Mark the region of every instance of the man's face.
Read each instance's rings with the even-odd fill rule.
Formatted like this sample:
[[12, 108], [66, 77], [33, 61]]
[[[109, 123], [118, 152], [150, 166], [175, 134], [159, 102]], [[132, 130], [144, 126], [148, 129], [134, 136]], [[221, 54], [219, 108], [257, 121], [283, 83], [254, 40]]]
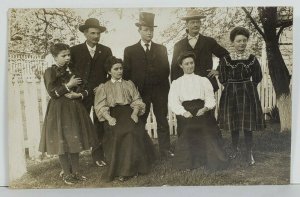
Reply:
[[191, 19], [193, 20], [188, 20], [186, 24], [188, 30], [190, 35], [193, 36], [197, 35], [199, 33], [200, 29], [200, 20], [198, 19]]
[[194, 61], [195, 60], [191, 57], [188, 57], [182, 60], [182, 64], [180, 64], [180, 66], [183, 70], [184, 74], [192, 74], [194, 71], [195, 66]]
[[154, 31], [153, 27], [141, 26], [138, 31], [140, 33], [141, 37], [141, 39], [145, 42], [150, 42], [152, 40], [153, 36], [153, 31]]
[[84, 34], [86, 38], [86, 40], [88, 44], [93, 46], [97, 44], [98, 43], [100, 39], [100, 35], [101, 33], [99, 29], [97, 28], [88, 28], [88, 29], [84, 31]]

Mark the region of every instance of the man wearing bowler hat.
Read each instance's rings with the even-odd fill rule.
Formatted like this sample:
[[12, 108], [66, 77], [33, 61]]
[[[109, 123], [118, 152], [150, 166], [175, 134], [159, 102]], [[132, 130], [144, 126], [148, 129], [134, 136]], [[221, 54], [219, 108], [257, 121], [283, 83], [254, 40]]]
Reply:
[[[79, 30], [83, 33], [87, 40], [84, 43], [71, 47], [71, 57], [72, 67], [83, 80], [87, 82], [89, 90], [89, 95], [82, 101], [89, 114], [94, 103], [94, 95], [95, 89], [99, 84], [107, 82], [107, 74], [104, 68], [104, 64], [107, 58], [112, 55], [111, 49], [110, 48], [99, 43], [100, 38], [100, 34], [106, 30], [106, 27], [100, 25], [99, 21], [94, 18], [88, 18], [83, 25], [79, 26]], [[105, 165], [103, 149], [101, 144], [96, 147], [92, 147], [92, 157], [96, 165], [100, 166], [100, 167]], [[103, 123], [99, 122], [95, 113], [93, 109], [94, 124], [98, 135], [99, 142], [102, 142], [103, 134], [104, 132]]]
[[212, 53], [219, 58], [223, 57], [224, 55], [228, 54], [228, 51], [222, 47], [217, 43], [215, 39], [203, 35], [199, 33], [201, 23], [200, 19], [206, 18], [204, 17], [206, 16], [200, 15], [198, 11], [194, 9], [190, 9], [187, 13], [187, 16], [180, 18], [186, 21], [187, 35], [185, 38], [177, 42], [174, 46], [173, 56], [171, 66], [171, 79], [172, 81], [178, 78], [183, 75], [183, 70], [178, 66], [177, 59], [180, 54], [185, 51], [192, 51], [196, 56], [195, 65], [195, 69], [194, 73], [203, 77], [208, 77], [213, 86], [215, 92], [219, 89], [217, 81], [215, 77], [218, 71], [212, 70], [213, 66]]
[[139, 22], [134, 24], [138, 27], [139, 34], [141, 38], [139, 42], [126, 48], [124, 52], [124, 79], [132, 80], [137, 87], [146, 106], [146, 113], [141, 118], [141, 120], [145, 125], [150, 111], [150, 107], [152, 102], [154, 112], [157, 122], [157, 130], [159, 146], [159, 150], [162, 157], [173, 157], [174, 155], [170, 150], [170, 138], [169, 127], [167, 119], [167, 114], [168, 110], [167, 103], [168, 99], [169, 83], [168, 77], [170, 71], [166, 47], [162, 45], [152, 42], [154, 27], [154, 19], [155, 15], [153, 13], [141, 12], [139, 16]]

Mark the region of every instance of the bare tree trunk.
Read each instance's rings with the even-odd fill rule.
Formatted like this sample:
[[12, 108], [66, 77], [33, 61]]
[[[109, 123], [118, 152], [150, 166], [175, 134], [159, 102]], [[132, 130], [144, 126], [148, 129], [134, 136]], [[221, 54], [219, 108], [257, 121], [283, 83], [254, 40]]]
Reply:
[[292, 119], [291, 112], [292, 112], [291, 107], [291, 94], [285, 95], [284, 94], [277, 98], [277, 106], [279, 110], [280, 121], [281, 131], [282, 132], [291, 131], [291, 117]]
[[281, 131], [286, 131], [291, 129], [291, 97], [289, 85], [290, 85], [290, 79], [291, 77], [281, 54], [278, 43], [278, 38], [276, 30], [277, 30], [276, 24], [277, 24], [277, 7], [269, 7], [261, 10], [261, 19], [263, 26], [265, 36], [266, 48], [269, 70], [269, 72], [274, 89], [276, 94], [277, 104], [279, 111], [281, 127]]

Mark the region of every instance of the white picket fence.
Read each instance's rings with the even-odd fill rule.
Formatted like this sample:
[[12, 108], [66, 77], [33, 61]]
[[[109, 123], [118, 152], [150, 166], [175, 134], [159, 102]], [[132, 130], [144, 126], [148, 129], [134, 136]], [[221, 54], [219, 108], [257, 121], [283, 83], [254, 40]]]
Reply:
[[[30, 158], [35, 159], [39, 157], [38, 147], [40, 138], [40, 133], [43, 122], [49, 97], [44, 86], [43, 79], [39, 77], [48, 66], [43, 59], [35, 56], [25, 55], [9, 55], [9, 86], [8, 91], [9, 97], [9, 122], [10, 144], [11, 148], [9, 153], [10, 157], [10, 168], [13, 169], [10, 173], [11, 180], [18, 178], [22, 173], [14, 171], [17, 169], [22, 172], [26, 172], [25, 155], [25, 150], [27, 151]], [[258, 88], [262, 106], [265, 113], [269, 111], [276, 103], [276, 96], [268, 73], [266, 61], [262, 60], [261, 62], [263, 74], [263, 79]], [[157, 134], [156, 130], [157, 124], [151, 108], [151, 112], [148, 118], [146, 126], [149, 135], [153, 138], [157, 138]], [[169, 112], [168, 116], [171, 135], [176, 135], [176, 130], [177, 126], [176, 122], [176, 118], [173, 113]], [[222, 86], [216, 94], [217, 106], [215, 111], [217, 115], [219, 101], [222, 89]], [[16, 147], [12, 145], [16, 143]], [[19, 161], [14, 161], [16, 159]]]

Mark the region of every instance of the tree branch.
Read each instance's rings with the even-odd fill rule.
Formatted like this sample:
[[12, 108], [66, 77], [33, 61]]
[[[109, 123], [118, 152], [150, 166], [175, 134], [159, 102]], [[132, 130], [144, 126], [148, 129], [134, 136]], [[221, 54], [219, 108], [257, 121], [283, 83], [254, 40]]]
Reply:
[[264, 39], [265, 39], [265, 35], [264, 33], [258, 25], [256, 21], [252, 18], [251, 14], [245, 7], [241, 7], [246, 14], [246, 15], [250, 20], [251, 22], [254, 26], [256, 30], [260, 33], [263, 38]]
[[276, 36], [277, 41], [279, 41], [280, 36], [284, 29], [293, 25], [293, 20], [287, 20], [289, 21], [285, 21], [278, 23], [281, 25], [277, 25], [277, 27], [281, 27], [280, 28]]
[[285, 27], [283, 28], [288, 27], [293, 25], [293, 20], [285, 20], [287, 21], [282, 21], [278, 22], [277, 27]]

